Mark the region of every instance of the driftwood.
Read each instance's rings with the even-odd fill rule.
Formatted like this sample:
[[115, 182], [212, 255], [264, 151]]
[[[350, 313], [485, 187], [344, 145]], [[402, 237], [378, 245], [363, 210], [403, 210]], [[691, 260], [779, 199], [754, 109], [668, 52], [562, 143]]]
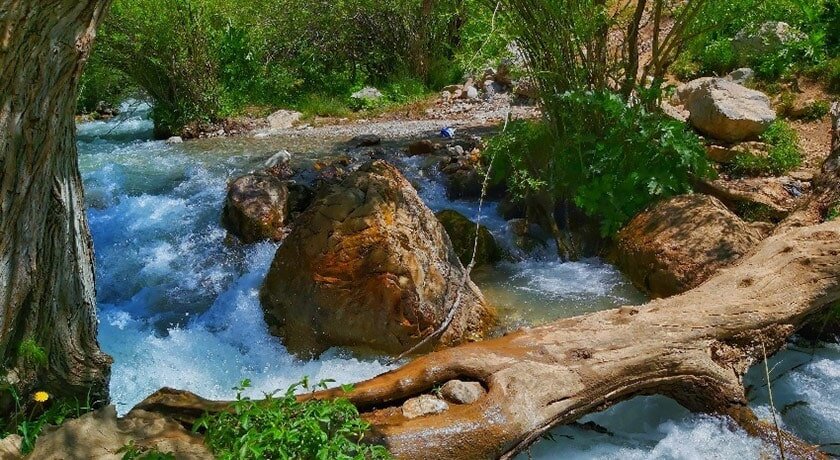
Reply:
[[[423, 356], [398, 369], [359, 384], [347, 395], [340, 388], [306, 396], [318, 398], [348, 397], [373, 425], [373, 439], [386, 445], [400, 459], [459, 459], [510, 458], [530, 446], [549, 430], [638, 395], [665, 395], [694, 411], [728, 415], [748, 432], [785, 451], [786, 458], [826, 458], [818, 449], [757, 419], [747, 404], [742, 378], [750, 366], [783, 347], [790, 335], [811, 318], [840, 299], [840, 220], [815, 225], [838, 195], [837, 142], [812, 200], [794, 215], [822, 211], [798, 221], [810, 226], [786, 225], [733, 267], [727, 268], [697, 288], [679, 296], [653, 301], [641, 307], [626, 307], [565, 319], [540, 327], [521, 330], [497, 339], [460, 346]], [[488, 393], [473, 404], [454, 405], [442, 413], [413, 419], [404, 418], [399, 408], [404, 400], [426, 393], [452, 379], [482, 382]], [[144, 401], [137, 408], [165, 413], [188, 425], [203, 412], [227, 410], [227, 403], [204, 400], [189, 393], [164, 389]]]

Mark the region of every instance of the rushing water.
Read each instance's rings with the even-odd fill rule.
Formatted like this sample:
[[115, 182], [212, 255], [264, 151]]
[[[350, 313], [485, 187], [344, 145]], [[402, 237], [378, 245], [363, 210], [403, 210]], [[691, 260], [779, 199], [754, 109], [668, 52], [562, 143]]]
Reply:
[[[188, 389], [209, 398], [230, 398], [241, 379], [250, 378], [255, 393], [284, 388], [306, 375], [315, 380], [330, 378], [340, 382], [358, 381], [388, 370], [385, 359], [358, 359], [343, 350], [330, 350], [315, 361], [301, 361], [288, 354], [280, 341], [268, 333], [256, 295], [277, 248], [276, 244], [241, 245], [226, 236], [218, 221], [228, 179], [253, 169], [282, 147], [293, 152], [296, 163], [337, 154], [343, 148], [338, 139], [248, 138], [198, 141], [175, 145], [151, 140], [152, 125], [147, 118], [148, 107], [140, 107], [132, 116], [116, 121], [86, 123], [79, 126], [80, 164], [84, 178], [96, 255], [101, 345], [115, 359], [110, 390], [121, 413], [161, 386]], [[534, 458], [634, 458], [656, 459], [755, 458], [768, 449], [718, 419], [690, 414], [666, 398], [648, 397], [635, 399], [584, 419], [608, 429], [608, 434], [572, 427], [555, 429], [553, 441], [543, 441], [532, 450]], [[502, 310], [508, 327], [533, 324], [644, 300], [614, 268], [597, 260], [561, 264], [547, 251], [526, 256], [512, 247], [506, 224], [497, 214], [494, 203], [486, 203], [481, 212], [482, 222], [521, 260], [476, 273], [476, 279], [488, 299]], [[823, 444], [840, 442], [840, 348], [820, 348], [814, 357], [796, 351], [779, 355], [774, 386], [776, 407], [785, 408], [782, 423], [808, 440]], [[455, 209], [474, 219], [478, 211], [476, 203], [448, 200], [438, 179], [422, 158], [399, 160], [399, 165], [416, 186], [432, 210]], [[749, 378], [756, 388], [754, 405], [762, 416], [770, 414], [760, 374]]]

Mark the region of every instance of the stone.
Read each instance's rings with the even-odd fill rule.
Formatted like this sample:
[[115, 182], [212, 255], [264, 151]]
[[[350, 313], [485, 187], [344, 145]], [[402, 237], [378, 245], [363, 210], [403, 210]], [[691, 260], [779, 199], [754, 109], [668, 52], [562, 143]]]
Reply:
[[432, 395], [422, 395], [405, 401], [402, 407], [402, 412], [404, 417], [410, 419], [418, 418], [424, 416], [436, 414], [443, 412], [449, 409], [449, 405], [444, 401]]
[[764, 158], [768, 156], [772, 147], [768, 144], [761, 142], [752, 141], [735, 144], [731, 146], [715, 144], [711, 144], [706, 147], [707, 155], [712, 161], [724, 164], [729, 163], [734, 160], [736, 156], [743, 156], [760, 157]]
[[428, 140], [421, 140], [412, 143], [408, 145], [407, 150], [409, 156], [427, 155], [435, 153], [436, 149], [435, 145], [432, 141]]
[[514, 83], [513, 89], [513, 93], [517, 96], [526, 99], [531, 100], [535, 100], [539, 98], [539, 89], [536, 83], [533, 79], [529, 78], [523, 78]]
[[613, 258], [616, 264], [638, 288], [656, 298], [680, 294], [700, 285], [719, 270], [733, 263], [751, 250], [764, 236], [758, 230], [742, 220], [728, 209], [716, 198], [706, 195], [695, 194], [675, 197], [659, 202], [637, 216], [623, 229], [619, 232]]
[[802, 170], [798, 171], [794, 171], [788, 174], [792, 179], [804, 182], [813, 182], [815, 178], [815, 174], [814, 171], [806, 170]]
[[805, 36], [785, 22], [775, 21], [769, 21], [762, 24], [757, 30], [743, 29], [733, 39], [732, 44], [738, 58], [738, 61], [743, 63], [748, 62], [751, 58], [775, 53], [781, 50], [784, 45], [801, 39]]
[[746, 67], [737, 69], [728, 74], [725, 78], [741, 85], [745, 85], [749, 83], [753, 80], [755, 76], [755, 70]]
[[546, 242], [549, 236], [545, 234], [541, 235], [542, 231], [538, 225], [532, 224], [525, 218], [517, 218], [509, 221], [507, 225], [508, 229], [513, 236], [513, 244], [526, 254], [545, 249], [549, 246]]
[[457, 404], [471, 404], [477, 401], [487, 393], [480, 382], [466, 382], [458, 380], [451, 380], [442, 386], [440, 392], [441, 396], [447, 401]]
[[165, 142], [165, 143], [170, 145], [181, 144], [184, 142], [183, 138], [179, 136], [173, 136], [168, 138]]
[[358, 147], [369, 147], [376, 146], [381, 144], [382, 140], [378, 135], [370, 134], [355, 136], [350, 142], [353, 146]]
[[[444, 210], [436, 214], [437, 218], [445, 228], [455, 251], [464, 266], [469, 265], [473, 257], [473, 250], [475, 246], [476, 230], [476, 223], [454, 210]], [[494, 237], [487, 227], [481, 225], [478, 232], [478, 246], [475, 258], [476, 266], [491, 265], [503, 259], [503, 254]]]
[[776, 119], [776, 113], [771, 106], [769, 98], [763, 93], [756, 91], [722, 78], [705, 78], [690, 83], [679, 90], [681, 100], [685, 101], [685, 107], [689, 112], [689, 121], [698, 131], [715, 139], [731, 142], [739, 142], [758, 138]]
[[286, 227], [289, 211], [289, 190], [285, 181], [272, 175], [264, 173], [247, 174], [236, 179], [229, 185], [226, 199], [222, 214], [222, 226], [244, 243], [249, 244], [264, 240], [283, 241], [288, 231]]
[[119, 460], [123, 458], [122, 447], [132, 443], [138, 450], [153, 449], [163, 453], [170, 453], [176, 460], [210, 460], [214, 458], [199, 435], [188, 432], [178, 423], [160, 415], [140, 410], [131, 411], [126, 417], [119, 419], [113, 406], [107, 406], [101, 409], [84, 415], [77, 419], [67, 421], [57, 428], [44, 432], [38, 437], [34, 449], [29, 458], [44, 460], [84, 459], [95, 460]]
[[479, 95], [479, 93], [476, 87], [471, 85], [466, 88], [466, 98], [472, 100], [477, 99]]
[[[380, 159], [365, 164], [342, 181], [323, 190], [313, 204], [298, 217], [292, 230], [276, 254], [260, 294], [266, 320], [272, 332], [280, 336], [291, 352], [311, 356], [334, 346], [361, 346], [372, 350], [396, 354], [406, 351], [440, 326], [448, 314], [456, 292], [461, 287], [465, 272], [444, 229], [410, 184], [395, 167]], [[495, 311], [489, 307], [475, 284], [467, 278], [461, 297], [461, 305], [453, 321], [434, 346], [448, 346], [481, 337], [495, 318]]]
[[384, 97], [384, 94], [375, 87], [366, 87], [350, 95], [352, 99], [363, 101], [367, 101], [374, 102], [378, 101]]
[[290, 129], [302, 118], [303, 114], [299, 112], [287, 110], [278, 110], [267, 117], [266, 121], [267, 121], [269, 129], [274, 130]]
[[23, 455], [21, 452], [22, 438], [18, 435], [10, 435], [0, 440], [0, 460], [16, 460], [23, 459]]

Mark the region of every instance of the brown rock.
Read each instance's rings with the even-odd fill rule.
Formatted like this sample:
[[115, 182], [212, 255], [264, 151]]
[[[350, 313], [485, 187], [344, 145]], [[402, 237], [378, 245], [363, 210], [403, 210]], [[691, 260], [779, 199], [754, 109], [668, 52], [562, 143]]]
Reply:
[[[316, 353], [332, 346], [364, 346], [391, 353], [400, 353], [410, 348], [443, 323], [464, 277], [464, 270], [443, 227], [396, 168], [383, 161], [374, 161], [364, 165], [340, 184], [328, 188], [299, 218], [294, 228], [278, 251], [261, 292], [261, 298], [267, 321], [274, 332], [282, 336], [287, 347], [294, 352]], [[439, 340], [439, 345], [452, 345], [481, 335], [494, 316], [477, 287], [467, 279], [457, 316]]]
[[188, 432], [178, 423], [159, 415], [143, 411], [133, 411], [123, 419], [118, 419], [113, 405], [66, 422], [59, 427], [43, 434], [37, 440], [31, 458], [47, 460], [83, 459], [98, 460], [118, 460], [123, 457], [122, 448], [131, 443], [141, 451], [145, 449], [155, 449], [163, 453], [171, 453], [177, 460], [210, 460], [214, 458], [204, 445], [201, 437]]
[[654, 297], [666, 297], [684, 292], [699, 285], [720, 269], [734, 262], [753, 248], [762, 238], [761, 233], [731, 212], [716, 198], [700, 194], [675, 197], [661, 202], [637, 216], [619, 233], [614, 257], [617, 264], [636, 286]]
[[222, 215], [222, 226], [245, 243], [252, 243], [263, 240], [282, 241], [287, 233], [286, 225], [289, 214], [289, 192], [286, 182], [270, 174], [257, 173], [246, 175], [236, 179], [230, 184]]
[[726, 79], [705, 77], [688, 83], [678, 90], [678, 97], [685, 103], [685, 107], [690, 113], [689, 122], [699, 131], [713, 138], [729, 142], [738, 142], [757, 138], [776, 120], [776, 112], [772, 109], [769, 98], [763, 93], [750, 89]]

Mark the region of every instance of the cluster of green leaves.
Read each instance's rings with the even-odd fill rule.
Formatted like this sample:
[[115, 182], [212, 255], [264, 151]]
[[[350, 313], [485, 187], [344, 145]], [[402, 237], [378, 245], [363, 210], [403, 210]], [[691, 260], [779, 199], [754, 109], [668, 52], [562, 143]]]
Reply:
[[[840, 23], [840, 7], [837, 0], [735, 0], [708, 10], [704, 17], [712, 21], [724, 16], [729, 19], [720, 22], [721, 27], [709, 28], [690, 42], [685, 53], [671, 70], [680, 78], [687, 79], [703, 75], [724, 75], [739, 66], [751, 66], [756, 72], [758, 77], [770, 81], [790, 76], [809, 69], [824, 69], [826, 61], [837, 54], [840, 48], [836, 24]], [[754, 31], [767, 21], [782, 21], [791, 25], [800, 36], [767, 53], [738, 57], [732, 41], [740, 31]]]
[[801, 165], [802, 161], [802, 154], [798, 145], [798, 137], [796, 131], [788, 124], [781, 120], [776, 120], [761, 137], [761, 141], [771, 145], [768, 155], [740, 154], [735, 157], [730, 167], [732, 173], [740, 175], [781, 175]]
[[553, 112], [561, 115], [548, 123], [515, 122], [501, 135], [490, 141], [486, 155], [496, 157], [496, 181], [505, 180], [514, 192], [527, 196], [531, 192], [546, 192], [558, 198], [571, 198], [586, 214], [600, 219], [602, 234], [608, 236], [614, 234], [631, 218], [656, 199], [689, 192], [693, 176], [706, 177], [714, 174], [699, 138], [682, 123], [655, 112], [646, 110], [643, 105], [631, 105], [612, 92], [578, 91], [556, 96], [555, 103], [565, 109]]
[[493, 11], [483, 0], [451, 0], [418, 2], [411, 0], [356, 0], [351, 2], [279, 0], [116, 0], [99, 34], [98, 43], [84, 79], [79, 107], [88, 111], [100, 101], [112, 103], [125, 96], [128, 81], [154, 101], [154, 118], [162, 135], [179, 130], [185, 123], [218, 120], [260, 106], [266, 111], [279, 107], [317, 108], [320, 113], [339, 113], [350, 108], [350, 93], [365, 85], [378, 86], [388, 97], [385, 102], [398, 103], [462, 78], [466, 56], [500, 52], [498, 40], [484, 47], [489, 32], [481, 26], [492, 21]]
[[362, 442], [370, 425], [361, 419], [356, 408], [347, 399], [298, 401], [295, 395], [299, 389], [306, 390], [324, 388], [331, 381], [323, 381], [311, 388], [307, 378], [292, 386], [282, 395], [266, 394], [264, 400], [255, 402], [241, 393], [251, 385], [246, 379], [237, 389], [237, 396], [230, 411], [206, 415], [196, 422], [195, 429], [205, 431], [205, 442], [219, 459], [353, 459], [362, 460], [387, 459], [391, 457], [384, 447]]
[[827, 221], [831, 221], [835, 220], [840, 217], [840, 203], [837, 203], [829, 209], [825, 219]]
[[77, 418], [93, 410], [90, 400], [83, 401], [73, 400], [50, 400], [43, 402], [25, 400], [18, 394], [16, 389], [11, 385], [0, 382], [0, 394], [4, 393], [10, 396], [14, 401], [15, 408], [14, 412], [0, 417], [0, 439], [12, 434], [17, 434], [21, 436], [21, 450], [25, 455], [33, 450], [37, 439], [45, 427], [60, 425], [69, 419]]

